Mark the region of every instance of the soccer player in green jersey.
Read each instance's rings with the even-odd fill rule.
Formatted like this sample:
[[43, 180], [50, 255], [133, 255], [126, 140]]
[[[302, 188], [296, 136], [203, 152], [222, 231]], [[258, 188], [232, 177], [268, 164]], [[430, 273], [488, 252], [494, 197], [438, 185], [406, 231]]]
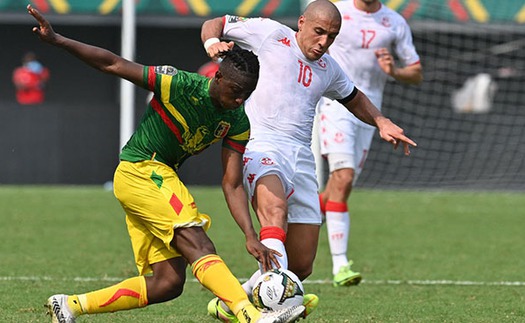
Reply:
[[219, 69], [212, 79], [178, 70], [170, 66], [144, 66], [124, 59], [107, 50], [70, 39], [54, 32], [48, 21], [36, 10], [29, 5], [27, 9], [40, 25], [32, 30], [43, 41], [63, 49], [96, 69], [128, 80], [153, 92], [153, 97], [137, 129], [122, 151], [114, 179], [114, 192], [126, 213], [126, 221], [139, 275], [103, 289], [76, 295], [52, 295], [46, 303], [54, 322], [74, 322], [79, 315], [111, 312], [137, 308], [174, 299], [182, 293], [187, 265], [191, 264], [192, 272], [200, 283], [225, 302], [241, 322], [292, 322], [305, 310], [303, 306], [263, 314], [251, 304], [240, 284], [217, 253], [206, 232], [211, 220], [207, 215], [199, 212], [192, 196], [177, 175], [176, 170], [183, 161], [222, 139], [222, 158], [224, 174], [222, 184], [227, 203], [234, 218], [246, 236], [246, 247], [255, 258], [262, 262], [265, 269], [269, 269], [279, 253], [266, 247], [259, 242], [250, 217], [247, 200], [242, 184], [242, 155], [249, 136], [249, 123], [242, 105], [256, 87], [259, 71], [258, 58], [252, 53], [243, 49], [226, 53]]

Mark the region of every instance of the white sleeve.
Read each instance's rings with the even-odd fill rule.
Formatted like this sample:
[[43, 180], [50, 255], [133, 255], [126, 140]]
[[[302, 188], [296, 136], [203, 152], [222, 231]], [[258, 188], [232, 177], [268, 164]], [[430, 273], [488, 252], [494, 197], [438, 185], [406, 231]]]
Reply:
[[[328, 87], [323, 96], [327, 97], [333, 100], [338, 100], [346, 98], [354, 91], [355, 86], [353, 82], [349, 78], [339, 65], [332, 59], [330, 59], [329, 62], [332, 66], [332, 77], [330, 77], [330, 82]], [[327, 55], [324, 56], [327, 57]]]
[[224, 39], [233, 41], [242, 48], [253, 51], [257, 56], [260, 46], [270, 33], [279, 28], [281, 24], [270, 19], [264, 18], [247, 18], [229, 15], [225, 15], [224, 18], [223, 37]]
[[415, 63], [419, 62], [420, 59], [418, 54], [413, 43], [413, 40], [410, 28], [406, 22], [403, 19], [396, 31], [396, 37], [397, 35], [394, 51], [395, 49], [396, 54], [404, 66], [411, 65]]

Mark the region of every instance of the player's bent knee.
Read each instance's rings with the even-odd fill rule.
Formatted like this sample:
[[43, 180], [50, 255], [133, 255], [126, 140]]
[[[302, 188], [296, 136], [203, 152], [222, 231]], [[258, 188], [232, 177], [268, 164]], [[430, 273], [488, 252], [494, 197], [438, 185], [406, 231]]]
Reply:
[[351, 184], [352, 184], [354, 177], [354, 173], [353, 169], [344, 169], [340, 170], [339, 170], [332, 173], [333, 180], [337, 183], [341, 185], [347, 186]]
[[184, 287], [184, 282], [178, 277], [173, 279], [167, 278], [156, 279], [152, 279], [148, 281], [148, 303], [150, 304], [163, 302], [168, 301], [174, 299], [178, 297], [183, 293]]
[[312, 274], [313, 268], [311, 265], [309, 266], [296, 267], [289, 265], [289, 267], [288, 269], [290, 270], [298, 276], [301, 281], [305, 280], [308, 277]]

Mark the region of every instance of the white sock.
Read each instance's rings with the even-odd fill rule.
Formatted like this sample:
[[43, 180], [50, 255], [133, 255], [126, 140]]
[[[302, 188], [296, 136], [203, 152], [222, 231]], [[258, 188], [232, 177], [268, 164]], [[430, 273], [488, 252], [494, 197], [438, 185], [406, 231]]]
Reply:
[[341, 212], [337, 211], [326, 210], [326, 223], [327, 227], [329, 244], [332, 257], [333, 267], [333, 275], [337, 274], [340, 268], [348, 263], [347, 255], [347, 248], [350, 226], [350, 217], [348, 211]]
[[[287, 255], [284, 244], [281, 240], [272, 238], [268, 238], [260, 241], [261, 243], [267, 247], [275, 250], [279, 252], [284, 256], [280, 257], [277, 257], [278, 261], [282, 268], [287, 269], [288, 262], [287, 261]], [[252, 275], [246, 282], [242, 284], [243, 289], [252, 302], [252, 291], [256, 281], [262, 274], [261, 264], [259, 262], [259, 270], [255, 271]], [[224, 302], [221, 301], [220, 303], [222, 307], [230, 313], [231, 312]]]
[[282, 257], [276, 257], [281, 267], [281, 268], [286, 269], [288, 268], [288, 262], [286, 250], [284, 244], [284, 242], [278, 239], [272, 238], [268, 238], [261, 240], [261, 243], [267, 247], [275, 250], [282, 254]]
[[[278, 261], [282, 268], [287, 269], [287, 256], [285, 248], [283, 242], [277, 239], [272, 238], [268, 238], [260, 241], [267, 247], [275, 250], [279, 252], [284, 256], [280, 257], [277, 257]], [[243, 288], [247, 294], [247, 295], [251, 296], [251, 293], [257, 279], [262, 273], [261, 265], [259, 262], [259, 269], [244, 283], [242, 285]]]

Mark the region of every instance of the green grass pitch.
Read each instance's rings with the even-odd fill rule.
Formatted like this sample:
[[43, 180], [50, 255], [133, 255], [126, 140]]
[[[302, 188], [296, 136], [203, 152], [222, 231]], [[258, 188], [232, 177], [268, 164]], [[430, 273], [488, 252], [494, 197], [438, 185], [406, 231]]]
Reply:
[[[330, 285], [331, 265], [325, 227], [322, 228], [320, 243], [313, 274], [305, 283], [306, 292], [319, 294], [320, 300], [319, 308], [306, 320], [313, 322], [525, 322], [525, 197], [523, 193], [398, 191], [358, 190], [351, 197], [352, 226], [349, 255], [355, 262], [354, 269], [363, 272], [364, 280], [359, 286], [336, 289]], [[42, 305], [49, 295], [57, 293], [80, 293], [104, 287], [136, 274], [122, 209], [112, 194], [98, 187], [62, 187], [0, 186], [0, 322], [49, 322]], [[238, 277], [247, 278], [257, 266], [245, 250], [243, 236], [228, 212], [220, 188], [191, 187], [200, 211], [211, 214], [213, 222], [209, 232], [220, 254]], [[77, 322], [214, 322], [206, 313], [206, 305], [212, 294], [200, 286], [188, 270], [188, 282], [182, 296], [173, 301], [131, 311], [80, 317]]]

